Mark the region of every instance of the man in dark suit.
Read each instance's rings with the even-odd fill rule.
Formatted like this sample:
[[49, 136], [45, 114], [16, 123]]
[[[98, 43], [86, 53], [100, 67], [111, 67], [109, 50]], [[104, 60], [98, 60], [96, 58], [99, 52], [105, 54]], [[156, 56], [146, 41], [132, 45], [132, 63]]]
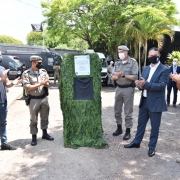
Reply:
[[151, 120], [151, 128], [150, 141], [148, 145], [149, 147], [148, 155], [151, 157], [155, 155], [155, 149], [157, 142], [159, 133], [159, 129], [161, 121], [161, 116], [163, 111], [167, 111], [167, 108], [165, 100], [165, 88], [167, 84], [169, 77], [170, 72], [169, 68], [165, 67], [159, 60], [160, 54], [157, 48], [151, 48], [149, 51], [148, 56], [148, 60], [149, 60], [151, 64], [143, 69], [142, 76], [140, 79], [135, 81], [136, 85], [142, 90], [141, 98], [139, 108], [138, 124], [137, 128], [137, 132], [134, 139], [130, 144], [124, 145], [125, 148], [139, 148], [145, 132], [146, 125], [149, 119]]
[[[170, 104], [170, 96], [172, 88], [173, 88], [174, 93], [173, 106], [174, 107], [176, 107], [177, 97], [178, 89], [175, 81], [172, 80], [170, 76], [167, 86], [167, 106], [171, 105]], [[178, 66], [178, 59], [176, 58], [173, 59], [173, 64], [170, 68], [170, 72], [173, 74], [177, 73], [178, 75], [180, 72], [180, 66]]]

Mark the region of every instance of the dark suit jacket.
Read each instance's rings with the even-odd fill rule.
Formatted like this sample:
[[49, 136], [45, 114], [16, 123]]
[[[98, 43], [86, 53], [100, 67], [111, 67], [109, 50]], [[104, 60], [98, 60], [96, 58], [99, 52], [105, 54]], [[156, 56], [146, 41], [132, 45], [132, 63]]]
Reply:
[[[147, 91], [147, 103], [148, 107], [151, 112], [158, 112], [167, 111], [167, 108], [165, 100], [165, 88], [168, 82], [170, 71], [170, 69], [165, 66], [161, 63], [160, 63], [153, 75], [150, 81], [151, 82], [146, 82], [143, 88], [144, 88], [141, 95], [141, 98], [139, 107], [143, 106], [142, 105], [142, 98], [144, 89], [148, 90]], [[143, 69], [142, 76], [146, 81], [148, 78], [150, 70], [150, 66], [147, 66]]]
[[[170, 77], [167, 85], [170, 86], [176, 85], [176, 82], [172, 81], [172, 79]], [[177, 66], [176, 72], [177, 72], [178, 75], [180, 72], [180, 66]], [[170, 72], [173, 73], [173, 66], [170, 67]]]

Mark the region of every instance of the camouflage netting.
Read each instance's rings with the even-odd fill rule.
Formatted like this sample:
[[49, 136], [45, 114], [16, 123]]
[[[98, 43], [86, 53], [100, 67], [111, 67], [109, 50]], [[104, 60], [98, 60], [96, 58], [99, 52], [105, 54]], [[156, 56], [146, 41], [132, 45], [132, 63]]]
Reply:
[[[75, 73], [74, 60], [74, 56], [81, 54], [66, 54], [63, 59], [61, 70], [59, 89], [60, 89], [60, 95], [61, 107], [63, 114], [63, 124], [64, 146], [67, 147], [76, 148], [85, 146], [89, 147], [100, 148], [104, 148], [109, 145], [103, 140], [103, 132], [101, 118], [101, 77], [100, 73], [101, 69], [101, 63], [99, 59], [97, 54], [89, 54], [90, 58], [90, 76], [77, 76]], [[73, 84], [76, 77], [84, 78], [89, 77], [93, 77], [93, 100], [74, 100], [74, 91]]]

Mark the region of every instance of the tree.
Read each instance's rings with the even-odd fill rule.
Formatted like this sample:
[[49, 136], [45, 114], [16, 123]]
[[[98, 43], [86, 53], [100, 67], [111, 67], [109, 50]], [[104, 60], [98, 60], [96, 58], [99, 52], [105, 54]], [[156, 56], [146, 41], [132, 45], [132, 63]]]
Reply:
[[23, 44], [21, 41], [9, 36], [4, 35], [0, 35], [0, 43], [4, 43], [17, 44], [21, 44], [19, 45]]
[[42, 46], [43, 44], [43, 32], [39, 32], [31, 31], [27, 36], [27, 44], [30, 45], [38, 45]]
[[[173, 24], [177, 24], [177, 22], [173, 16], [176, 12], [175, 4], [170, 1], [172, 0], [164, 0], [160, 1], [156, 0], [145, 0], [143, 1], [139, 0], [133, 1], [135, 0], [115, 0], [111, 1], [107, 0], [55, 0], [52, 2], [43, 2], [42, 6], [45, 10], [43, 15], [47, 17], [46, 21], [48, 25], [48, 33], [50, 33], [58, 38], [59, 42], [63, 43], [68, 43], [72, 39], [78, 37], [84, 40], [88, 43], [89, 47], [93, 49], [98, 45], [97, 41], [101, 40], [106, 43], [107, 49], [106, 51], [111, 52], [115, 57], [117, 54], [117, 46], [123, 43], [129, 45], [133, 44], [133, 42], [137, 42], [136, 37], [131, 37], [130, 34], [125, 34], [125, 29], [127, 25], [138, 16], [144, 17], [144, 14], [150, 15], [152, 21], [157, 18], [157, 14], [164, 16], [159, 16], [158, 21], [159, 22], [162, 20], [165, 24], [164, 18], [166, 19], [166, 23], [168, 22], [170, 26]], [[149, 32], [145, 38], [146, 40], [155, 38], [153, 31], [156, 30], [158, 25], [162, 25], [162, 23], [157, 24], [156, 28], [148, 27], [154, 23], [152, 23], [147, 26], [146, 29], [150, 28], [152, 32]], [[134, 46], [131, 46], [132, 52], [136, 52], [134, 48], [139, 49]], [[140, 30], [143, 35], [145, 28]], [[158, 37], [157, 30], [156, 32], [156, 39]], [[166, 30], [168, 25], [166, 24]], [[165, 25], [162, 26], [165, 28]], [[161, 32], [158, 33], [161, 35]]]

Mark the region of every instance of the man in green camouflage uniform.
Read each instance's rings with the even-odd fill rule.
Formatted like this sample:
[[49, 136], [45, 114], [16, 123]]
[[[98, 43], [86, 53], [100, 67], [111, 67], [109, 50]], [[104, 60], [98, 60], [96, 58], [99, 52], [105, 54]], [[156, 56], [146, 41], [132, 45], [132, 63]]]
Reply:
[[54, 73], [54, 84], [56, 84], [56, 78], [58, 81], [59, 84], [60, 69], [60, 66], [58, 65], [58, 61], [56, 61], [54, 67], [53, 65]]
[[47, 131], [49, 120], [48, 122], [49, 112], [49, 105], [47, 95], [45, 88], [49, 88], [49, 77], [45, 69], [42, 69], [42, 58], [38, 56], [31, 56], [30, 58], [31, 64], [31, 68], [30, 68], [23, 73], [23, 85], [28, 95], [30, 95], [29, 112], [30, 110], [30, 132], [32, 135], [32, 140], [31, 145], [34, 146], [37, 144], [37, 136], [38, 130], [37, 126], [38, 120], [38, 114], [40, 111], [41, 124], [41, 128], [43, 132], [42, 139], [50, 140], [51, 141], [55, 139], [48, 134], [47, 135]]
[[116, 80], [117, 86], [115, 92], [115, 102], [114, 109], [115, 117], [117, 125], [117, 129], [113, 134], [113, 136], [117, 136], [123, 133], [122, 128], [122, 108], [124, 104], [125, 123], [126, 131], [126, 132], [123, 138], [125, 140], [127, 140], [131, 138], [131, 136], [130, 131], [133, 125], [132, 118], [133, 109], [134, 93], [134, 88], [135, 86], [134, 81], [138, 79], [138, 65], [135, 59], [129, 57], [128, 54], [129, 49], [126, 46], [122, 45], [118, 47], [118, 51], [119, 59], [115, 62], [115, 66], [114, 66], [111, 79]]

